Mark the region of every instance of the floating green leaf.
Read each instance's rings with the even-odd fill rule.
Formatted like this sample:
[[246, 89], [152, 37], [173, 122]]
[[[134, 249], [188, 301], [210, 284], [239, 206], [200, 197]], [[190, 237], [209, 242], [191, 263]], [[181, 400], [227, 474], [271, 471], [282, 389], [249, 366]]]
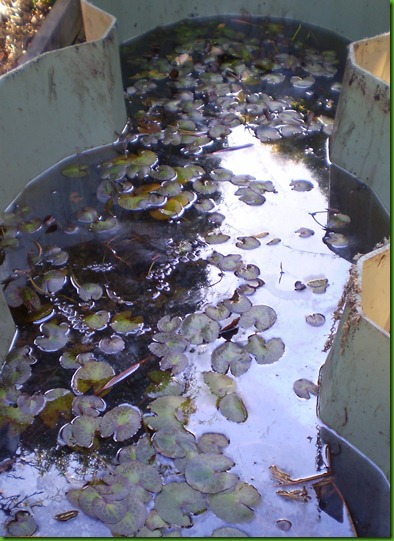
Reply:
[[212, 352], [211, 363], [213, 370], [222, 374], [225, 374], [229, 369], [234, 376], [239, 376], [246, 372], [249, 368], [251, 363], [251, 358], [249, 352], [241, 346], [232, 342], [226, 342], [220, 345]]
[[40, 329], [44, 336], [38, 336], [33, 342], [42, 350], [48, 352], [57, 351], [66, 345], [69, 339], [68, 332], [69, 334], [69, 327], [66, 322], [59, 323], [54, 319], [42, 324], [40, 327]]
[[89, 166], [86, 164], [75, 162], [61, 169], [61, 174], [69, 178], [80, 178], [84, 177], [88, 175]]
[[107, 412], [102, 418], [101, 423], [100, 430], [102, 437], [108, 437], [112, 435], [115, 441], [124, 441], [135, 435], [141, 426], [141, 413], [139, 409], [129, 404], [122, 404]]
[[87, 301], [92, 300], [96, 300], [100, 299], [103, 293], [103, 289], [102, 288], [99, 284], [91, 283], [85, 283], [78, 288], [78, 293], [82, 300]]
[[152, 416], [146, 415], [144, 419], [145, 424], [149, 426], [153, 430], [177, 428], [185, 423], [187, 418], [187, 409], [189, 405], [189, 399], [181, 396], [175, 396], [171, 395], [157, 398], [149, 405], [149, 409], [156, 415]]
[[114, 537], [121, 536], [131, 537], [142, 528], [145, 523], [147, 512], [144, 503], [139, 500], [137, 496], [129, 495], [126, 502], [127, 507], [127, 511], [123, 518], [119, 522], [108, 524], [108, 525]]
[[94, 417], [98, 417], [106, 408], [106, 404], [104, 400], [97, 396], [91, 395], [86, 396], [78, 396], [74, 398], [72, 406], [72, 410], [75, 415], [86, 415]]
[[182, 319], [178, 316], [172, 317], [168, 315], [161, 317], [160, 319], [157, 323], [157, 327], [159, 331], [167, 332], [176, 331], [180, 326], [182, 322]]
[[32, 396], [25, 394], [20, 395], [17, 400], [17, 405], [23, 413], [30, 415], [36, 415], [44, 409], [46, 401], [45, 395], [38, 393], [34, 393]]
[[[251, 309], [252, 305], [251, 301], [245, 296], [236, 292], [235, 292], [233, 296], [229, 299], [222, 300], [224, 305], [230, 312], [241, 314], [247, 312]], [[245, 272], [248, 274], [248, 271]], [[253, 272], [250, 274], [254, 274]]]
[[319, 313], [314, 313], [309, 315], [305, 318], [307, 323], [312, 326], [315, 327], [319, 327], [325, 324], [326, 319], [324, 315]]
[[81, 415], [76, 417], [69, 423], [63, 426], [59, 433], [60, 441], [64, 442], [64, 444], [71, 447], [78, 446], [87, 448], [91, 448], [93, 445], [94, 439], [100, 425], [100, 420], [99, 418], [86, 415]]
[[218, 409], [228, 420], [239, 423], [245, 422], [248, 416], [246, 408], [241, 398], [235, 393], [229, 393], [219, 399], [218, 404]]
[[203, 313], [201, 314], [190, 314], [186, 316], [182, 324], [181, 330], [184, 337], [186, 337], [191, 343], [196, 345], [213, 342], [219, 335], [220, 329], [220, 325]]
[[230, 441], [224, 434], [216, 433], [210, 433], [209, 432], [202, 434], [199, 438], [197, 444], [202, 453], [222, 453], [222, 450], [229, 445]]
[[209, 305], [205, 307], [204, 311], [208, 317], [217, 321], [223, 320], [229, 317], [231, 312], [230, 311], [221, 301], [217, 306]]
[[328, 279], [326, 278], [317, 278], [319, 279], [314, 279], [307, 282], [307, 286], [311, 288], [313, 293], [317, 294], [321, 294], [325, 292], [329, 284], [328, 283]]
[[191, 487], [185, 482], [173, 482], [165, 485], [161, 493], [156, 497], [155, 506], [157, 513], [169, 524], [181, 527], [189, 527], [193, 524], [190, 515], [204, 512], [207, 508], [205, 499], [201, 493]]
[[203, 372], [203, 377], [204, 381], [208, 386], [211, 392], [212, 393], [219, 397], [222, 397], [229, 393], [233, 393], [236, 392], [236, 384], [233, 379], [228, 376], [224, 374], [213, 372]]
[[263, 340], [265, 339], [260, 336], [256, 334], [249, 336], [247, 345], [245, 346], [247, 350], [254, 355], [257, 363], [260, 364], [270, 364], [278, 361], [282, 356], [285, 350], [285, 346], [283, 342], [280, 338], [273, 338], [267, 341]]
[[98, 217], [98, 213], [96, 209], [92, 207], [85, 207], [81, 209], [76, 213], [77, 220], [83, 223], [87, 223], [91, 224], [91, 223], [96, 221]]
[[57, 292], [61, 290], [66, 282], [67, 272], [65, 269], [61, 269], [57, 270], [51, 270], [43, 274], [38, 281], [38, 285], [40, 289], [44, 291], [46, 294], [50, 295]]
[[292, 190], [299, 192], [309, 191], [313, 189], [313, 183], [307, 180], [293, 180], [290, 182], [290, 186], [292, 186]]
[[238, 242], [236, 242], [236, 246], [239, 248], [245, 249], [246, 250], [250, 250], [258, 248], [261, 244], [259, 240], [255, 237], [251, 236], [245, 236], [241, 237], [237, 237]]
[[123, 339], [116, 335], [111, 335], [110, 337], [106, 337], [100, 340], [99, 347], [104, 353], [112, 355], [118, 353], [124, 349], [125, 345]]
[[108, 324], [110, 316], [109, 312], [105, 310], [100, 310], [94, 313], [89, 314], [84, 317], [84, 321], [89, 328], [95, 330], [103, 330]]
[[230, 523], [238, 523], [251, 521], [254, 517], [254, 508], [260, 503], [261, 497], [257, 490], [253, 486], [243, 482], [239, 482], [233, 491], [225, 493], [214, 494], [209, 496], [209, 508], [220, 518], [226, 522]]
[[153, 446], [158, 452], [164, 456], [172, 458], [180, 458], [185, 457], [187, 452], [190, 451], [197, 452], [197, 448], [195, 435], [181, 427], [177, 427], [170, 429], [159, 429], [154, 435], [152, 439]]
[[216, 529], [212, 532], [211, 537], [227, 537], [225, 538], [234, 537], [248, 537], [248, 535], [240, 530], [236, 528], [230, 527], [222, 527]]
[[313, 235], [314, 235], [314, 231], [308, 228], [302, 227], [295, 231], [301, 238], [307, 238]]
[[309, 380], [302, 378], [296, 381], [295, 381], [293, 385], [293, 389], [297, 396], [304, 399], [310, 399], [310, 394], [317, 396], [319, 393], [319, 387], [315, 384]]
[[33, 536], [36, 531], [38, 527], [37, 523], [33, 515], [28, 511], [22, 510], [18, 510], [15, 514], [12, 519], [8, 520], [5, 524], [5, 528], [8, 536], [21, 538]]
[[229, 458], [221, 454], [213, 453], [204, 453], [196, 456], [187, 461], [185, 469], [185, 478], [187, 483], [193, 488], [203, 493], [214, 494], [234, 488], [239, 479], [237, 475], [225, 471], [234, 466], [234, 462]]
[[144, 323], [143, 316], [134, 316], [131, 311], [122, 311], [114, 315], [112, 319], [110, 324], [113, 330], [116, 332], [124, 334], [135, 333], [139, 331], [143, 328]]
[[[126, 460], [116, 467], [116, 475], [127, 479], [133, 489], [140, 488], [152, 493], [159, 493], [162, 489], [162, 480], [159, 472], [154, 465], [143, 463], [137, 459], [132, 459], [130, 460]], [[154, 448], [150, 447], [150, 456]], [[145, 449], [144, 453], [146, 453]]]
[[275, 322], [277, 318], [276, 312], [270, 307], [266, 305], [255, 305], [250, 308], [250, 310], [242, 314], [239, 322], [239, 326], [243, 328], [249, 328], [254, 326], [256, 330], [261, 332], [270, 328]]
[[76, 370], [71, 381], [71, 387], [76, 394], [84, 394], [90, 391], [96, 392], [104, 386], [115, 374], [114, 370], [110, 364], [104, 361], [90, 361], [85, 364]]

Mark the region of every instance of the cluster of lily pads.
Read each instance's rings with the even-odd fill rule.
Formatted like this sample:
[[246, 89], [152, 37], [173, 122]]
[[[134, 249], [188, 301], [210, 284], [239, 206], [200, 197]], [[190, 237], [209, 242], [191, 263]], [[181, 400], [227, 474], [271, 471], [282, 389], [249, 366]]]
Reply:
[[[201, 38], [201, 26], [180, 24], [174, 35], [180, 39], [171, 51], [150, 50], [134, 55], [134, 45], [122, 50], [130, 72], [125, 92], [130, 112], [127, 128], [120, 134], [112, 156], [92, 165], [83, 156], [58, 169], [59, 180], [82, 181], [94, 187], [94, 197], [76, 206], [65, 221], [55, 215], [35, 216], [35, 210], [18, 203], [0, 218], [0, 257], [4, 294], [18, 326], [19, 336], [2, 369], [0, 397], [1, 425], [12, 438], [36, 422], [57, 433], [55, 443], [83, 453], [102, 448], [109, 440], [117, 449], [116, 459], [96, 479], [67, 493], [70, 502], [88, 515], [105, 523], [114, 535], [162, 536], [180, 533], [177, 529], [192, 526], [192, 516], [209, 510], [230, 525], [252, 520], [261, 495], [230, 470], [235, 463], [222, 452], [229, 442], [225, 434], [207, 433], [197, 437], [185, 427], [194, 406], [186, 383], [192, 351], [211, 343], [211, 370], [202, 373], [205, 386], [215, 398], [218, 411], [230, 422], [244, 423], [249, 415], [234, 378], [246, 373], [253, 361], [260, 365], [278, 362], [286, 349], [281, 337], [265, 339], [262, 333], [274, 325], [278, 315], [270, 306], [252, 303], [253, 295], [264, 283], [257, 265], [248, 263], [239, 253], [222, 254], [213, 248], [230, 240], [230, 236], [220, 228], [226, 217], [217, 210], [225, 183], [231, 184], [240, 202], [253, 207], [264, 205], [267, 197], [275, 197], [276, 189], [272, 181], [234, 173], [220, 166], [219, 152], [228, 148], [227, 139], [233, 128], [243, 124], [263, 144], [277, 144], [283, 139], [328, 134], [338, 85], [334, 80], [338, 62], [333, 51], [317, 52], [295, 33], [289, 35], [282, 24], [261, 22], [262, 35], [245, 40], [245, 33], [214, 22], [206, 26], [206, 36]], [[214, 287], [208, 277], [210, 268], [218, 269], [219, 277], [232, 272], [238, 284], [231, 296], [214, 303], [190, 296], [190, 288]], [[260, 246], [265, 234], [238, 236], [234, 245], [246, 253]], [[313, 88], [321, 78], [334, 81], [327, 97], [317, 104]], [[324, 293], [328, 285], [327, 278], [294, 285], [299, 292], [308, 287], [315, 293]], [[304, 399], [318, 390], [308, 380], [299, 380], [293, 390]], [[142, 373], [138, 401], [131, 399], [128, 381]], [[301, 179], [291, 181], [293, 191], [311, 191], [313, 183]], [[212, 536], [243, 535], [230, 527], [216, 530]], [[310, 315], [307, 324], [321, 326], [321, 314]], [[193, 276], [189, 285], [180, 287], [178, 275]], [[301, 238], [313, 235], [313, 231], [303, 227], [296, 232]], [[275, 237], [266, 244], [275, 245], [281, 241]], [[154, 32], [148, 42], [155, 44]]]

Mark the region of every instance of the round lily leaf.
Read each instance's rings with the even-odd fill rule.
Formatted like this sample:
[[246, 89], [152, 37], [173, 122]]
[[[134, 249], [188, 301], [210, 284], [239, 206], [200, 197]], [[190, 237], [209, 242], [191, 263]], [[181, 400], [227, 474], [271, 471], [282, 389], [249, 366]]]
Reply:
[[67, 272], [65, 269], [60, 269], [58, 270], [51, 270], [47, 272], [40, 278], [39, 282], [39, 286], [46, 294], [50, 295], [59, 291], [60, 291], [66, 282]]
[[296, 381], [295, 381], [293, 385], [293, 389], [297, 396], [304, 399], [310, 399], [311, 394], [315, 396], [319, 395], [319, 387], [315, 384], [309, 380], [302, 378]]
[[94, 487], [88, 484], [88, 485], [81, 489], [70, 489], [67, 493], [67, 498], [71, 503], [72, 505], [77, 506], [86, 514], [91, 517], [97, 518], [93, 509], [93, 504], [94, 500], [101, 497]]
[[263, 204], [266, 200], [266, 199], [263, 195], [258, 193], [252, 189], [248, 187], [240, 187], [234, 194], [238, 196], [240, 200], [248, 205], [253, 206], [259, 206]]
[[319, 327], [323, 325], [324, 325], [326, 319], [324, 315], [319, 313], [314, 313], [309, 315], [305, 318], [307, 323], [312, 326], [315, 327]]
[[253, 509], [260, 503], [261, 497], [257, 490], [253, 486], [243, 482], [239, 482], [233, 491], [225, 493], [214, 494], [209, 496], [209, 508], [220, 518], [226, 522], [230, 523], [238, 523], [251, 521], [254, 517], [254, 513]]
[[96, 220], [90, 224], [89, 230], [97, 233], [109, 231], [116, 229], [118, 226], [118, 221], [116, 217], [114, 216], [110, 216], [106, 219], [100, 218]]
[[184, 371], [188, 365], [188, 357], [184, 353], [177, 351], [170, 351], [161, 358], [160, 365], [161, 370], [171, 370], [174, 375], [178, 374]]
[[235, 487], [239, 479], [237, 475], [225, 471], [234, 466], [234, 462], [230, 459], [222, 454], [212, 453], [205, 453], [195, 456], [187, 461], [185, 469], [185, 478], [187, 483], [193, 488], [203, 493], [211, 494], [215, 494]]
[[76, 370], [71, 381], [71, 385], [72, 389], [77, 395], [84, 394], [91, 390], [95, 392], [101, 389], [109, 380], [113, 378], [115, 374], [114, 370], [110, 364], [104, 361], [90, 361], [85, 364]]
[[246, 296], [238, 294], [236, 291], [231, 299], [227, 299], [223, 300], [223, 303], [227, 309], [231, 312], [242, 314], [249, 311], [252, 306], [251, 302]]
[[88, 283], [84, 284], [78, 288], [78, 293], [82, 300], [87, 301], [92, 300], [96, 300], [100, 299], [103, 293], [103, 289], [102, 288], [99, 284], [91, 283]]
[[4, 295], [8, 306], [15, 308], [24, 305], [30, 311], [34, 312], [40, 310], [41, 306], [41, 301], [35, 290], [28, 286], [19, 286], [16, 282], [10, 282], [4, 290]]
[[38, 336], [34, 341], [35, 345], [44, 351], [50, 352], [59, 350], [67, 344], [68, 340], [69, 327], [67, 323], [63, 322], [59, 324], [56, 320], [51, 320], [41, 325], [40, 329], [44, 336]]
[[309, 181], [305, 180], [293, 180], [290, 182], [290, 186], [292, 186], [292, 190], [300, 192], [309, 191], [313, 189], [313, 183]]
[[61, 174], [69, 178], [80, 178], [84, 177], [88, 175], [89, 166], [86, 164], [76, 162], [64, 167], [61, 171]]
[[206, 501], [200, 491], [195, 490], [185, 482], [173, 482], [164, 486], [161, 493], [156, 497], [155, 506], [157, 513], [168, 523], [174, 526], [185, 527], [190, 527], [192, 524], [190, 514], [203, 513], [207, 508]]
[[21, 538], [33, 536], [36, 531], [38, 527], [37, 523], [34, 517], [30, 512], [23, 510], [18, 510], [13, 518], [5, 523], [5, 528], [8, 536]]
[[55, 266], [62, 266], [67, 262], [69, 257], [67, 252], [63, 251], [59, 246], [53, 245], [47, 246], [43, 252], [42, 256], [44, 260], [51, 264]]
[[86, 396], [78, 396], [73, 400], [72, 409], [73, 413], [78, 416], [81, 415], [86, 415], [94, 417], [98, 417], [106, 408], [106, 404], [104, 400], [97, 396], [91, 395]]
[[230, 239], [230, 236], [226, 234], [220, 233], [210, 233], [206, 235], [205, 234], [204, 240], [209, 244], [220, 244], [225, 242]]
[[125, 345], [123, 339], [116, 335], [111, 335], [110, 337], [106, 337], [100, 340], [99, 344], [99, 348], [105, 353], [111, 355], [118, 353], [124, 349]]
[[144, 422], [153, 430], [178, 428], [186, 421], [187, 417], [186, 411], [189, 403], [188, 399], [182, 396], [169, 395], [157, 398], [149, 405], [150, 410], [156, 415], [154, 416], [144, 416]]
[[200, 436], [197, 443], [200, 450], [204, 453], [222, 453], [223, 449], [228, 446], [230, 442], [228, 438], [224, 434], [216, 433], [205, 433]]
[[161, 164], [156, 167], [156, 168], [151, 170], [150, 175], [153, 178], [157, 180], [164, 181], [174, 180], [175, 179], [177, 174], [175, 170], [170, 166]]
[[177, 174], [176, 178], [179, 183], [184, 184], [190, 181], [196, 180], [204, 175], [206, 171], [202, 167], [198, 165], [191, 164], [183, 167], [173, 167]]
[[159, 493], [162, 489], [162, 480], [157, 468], [152, 465], [143, 463], [135, 459], [129, 459], [116, 467], [116, 476], [127, 479], [127, 480], [132, 487], [132, 491], [139, 489], [153, 493]]
[[93, 502], [93, 510], [96, 516], [102, 521], [106, 523], [112, 524], [117, 523], [124, 518], [128, 510], [128, 503], [126, 499], [112, 501], [108, 502], [105, 498], [95, 498]]
[[30, 415], [36, 415], [42, 411], [45, 406], [46, 400], [45, 395], [40, 394], [35, 392], [32, 396], [25, 394], [20, 395], [17, 400], [17, 405], [23, 413]]
[[239, 376], [246, 372], [249, 368], [251, 363], [251, 358], [249, 352], [238, 344], [227, 341], [220, 345], [212, 352], [211, 363], [213, 370], [225, 375], [229, 368], [234, 376]]
[[317, 294], [321, 294], [325, 292], [329, 284], [328, 283], [328, 279], [326, 278], [318, 278], [320, 279], [316, 279], [308, 281], [307, 284], [312, 290], [313, 293]]
[[[224, 168], [215, 168], [210, 174], [211, 179], [215, 181], [230, 181], [233, 175], [232, 171], [229, 170]], [[229, 130], [227, 129], [229, 128], [225, 127], [225, 131]]]
[[167, 332], [176, 331], [180, 326], [182, 322], [182, 319], [178, 316], [171, 318], [171, 316], [167, 315], [161, 318], [157, 323], [157, 327], [159, 331]]
[[192, 344], [199, 345], [205, 343], [209, 343], [214, 341], [218, 338], [220, 330], [220, 325], [205, 314], [190, 314], [185, 317], [181, 327], [182, 333]]
[[248, 414], [245, 406], [243, 402], [239, 396], [235, 393], [230, 393], [219, 399], [218, 404], [218, 410], [230, 421], [241, 423], [246, 421]]
[[136, 194], [132, 193], [123, 193], [118, 198], [118, 205], [127, 210], [136, 211], [154, 207], [161, 207], [166, 204], [167, 198], [159, 194], [149, 193]]
[[40, 417], [45, 424], [51, 428], [54, 428], [58, 425], [59, 419], [63, 418], [66, 412], [70, 411], [74, 396], [68, 389], [56, 388], [48, 391], [44, 394], [46, 402], [45, 407], [40, 413]]
[[139, 409], [128, 404], [123, 404], [116, 407], [106, 413], [102, 418], [100, 430], [102, 437], [108, 437], [112, 435], [115, 441], [124, 441], [135, 435], [141, 426], [141, 413]]
[[131, 311], [122, 311], [113, 316], [110, 324], [113, 330], [116, 332], [124, 334], [135, 333], [142, 329], [144, 322], [142, 316], [133, 316]]
[[203, 377], [204, 381], [208, 386], [212, 394], [213, 394], [219, 397], [222, 397], [229, 393], [233, 393], [236, 392], [236, 384], [233, 379], [226, 375], [214, 372], [203, 372]]
[[156, 432], [152, 438], [152, 442], [155, 449], [164, 456], [172, 458], [184, 458], [189, 450], [196, 452], [196, 448], [197, 450], [195, 435], [181, 427], [178, 428], [168, 429], [161, 429]]
[[282, 356], [285, 350], [285, 346], [283, 342], [280, 338], [272, 338], [266, 342], [261, 336], [255, 334], [248, 337], [248, 342], [245, 348], [254, 355], [258, 364], [270, 364], [275, 362], [279, 360]]
[[98, 217], [98, 213], [96, 209], [92, 207], [85, 207], [81, 209], [76, 213], [77, 220], [83, 223], [89, 223], [89, 224], [96, 221]]
[[189, 341], [185, 337], [178, 334], [174, 332], [159, 332], [154, 335], [153, 338], [156, 342], [163, 343], [171, 350], [179, 352], [183, 352], [189, 345]]
[[219, 187], [218, 183], [212, 180], [206, 179], [198, 179], [193, 183], [193, 187], [196, 192], [200, 194], [211, 195], [217, 192], [219, 188]]
[[182, 216], [184, 212], [184, 207], [180, 201], [174, 197], [172, 197], [160, 208], [150, 211], [150, 215], [154, 218], [158, 220], [165, 220], [176, 219]]
[[69, 423], [63, 426], [59, 433], [59, 438], [67, 445], [71, 447], [78, 446], [86, 448], [91, 448], [93, 445], [94, 439], [100, 425], [100, 419], [98, 418], [86, 415], [81, 415], [74, 418], [71, 423]]
[[126, 513], [120, 521], [115, 523], [106, 523], [115, 537], [121, 536], [132, 537], [142, 528], [145, 523], [147, 514], [145, 504], [136, 497], [132, 495], [129, 495], [126, 501], [127, 509]]
[[302, 227], [295, 231], [301, 238], [307, 238], [313, 235], [314, 235], [314, 231], [308, 228]]
[[275, 322], [277, 318], [276, 312], [270, 307], [266, 305], [255, 305], [250, 308], [250, 310], [242, 314], [239, 322], [239, 326], [243, 328], [255, 327], [257, 331], [261, 332], [270, 328]]
[[231, 311], [227, 308], [225, 306], [221, 301], [217, 306], [209, 305], [206, 306], [204, 310], [205, 314], [212, 319], [216, 321], [224, 320], [230, 316]]
[[251, 250], [257, 248], [261, 245], [260, 241], [255, 237], [251, 236], [244, 236], [242, 237], [237, 237], [238, 242], [236, 242], [236, 246], [243, 249], [247, 250]]
[[241, 267], [237, 269], [234, 273], [236, 276], [242, 278], [246, 280], [256, 280], [260, 273], [260, 270], [256, 265], [252, 264], [248, 264], [246, 265]]
[[84, 321], [89, 328], [95, 330], [103, 330], [108, 324], [110, 316], [109, 312], [105, 310], [100, 310], [94, 313], [89, 314], [84, 317]]

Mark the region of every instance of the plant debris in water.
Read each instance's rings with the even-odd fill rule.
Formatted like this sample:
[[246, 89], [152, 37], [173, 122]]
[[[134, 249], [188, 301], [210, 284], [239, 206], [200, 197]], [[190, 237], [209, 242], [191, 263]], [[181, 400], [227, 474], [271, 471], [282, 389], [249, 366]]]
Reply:
[[[211, 530], [213, 536], [247, 535], [231, 525], [254, 521], [264, 495], [242, 478], [232, 458], [222, 452], [230, 442], [225, 434], [213, 431], [198, 436], [187, 428], [195, 409], [192, 385], [195, 355], [209, 355], [210, 365], [201, 370], [204, 390], [216, 403], [217, 413], [234, 425], [248, 422], [248, 404], [237, 385], [253, 366], [279, 364], [287, 349], [276, 328], [279, 317], [274, 307], [252, 298], [265, 287], [264, 263], [252, 256], [259, 250], [278, 250], [284, 241], [273, 232], [265, 245], [261, 240], [270, 233], [257, 221], [242, 230], [242, 212], [250, 217], [272, 203], [282, 190], [271, 179], [235, 172], [221, 164], [222, 157], [260, 145], [281, 154], [289, 143], [315, 149], [317, 163], [330, 131], [338, 93], [330, 88], [340, 81], [342, 67], [334, 50], [318, 49], [310, 31], [265, 19], [248, 19], [182, 23], [170, 28], [161, 28], [121, 48], [129, 121], [113, 146], [60, 163], [49, 186], [52, 198], [61, 192], [61, 201], [48, 210], [41, 196], [27, 190], [0, 219], [0, 257], [4, 293], [18, 329], [14, 347], [8, 354], [1, 373], [1, 429], [7, 445], [17, 437], [28, 447], [30, 428], [44, 434], [45, 445], [81, 455], [100, 453], [103, 465], [99, 474], [68, 490], [67, 497], [74, 510], [61, 512], [54, 518], [66, 522], [80, 511], [104, 524], [114, 536], [172, 536], [192, 526], [198, 515], [209, 512], [229, 525]], [[5, 527], [9, 535], [33, 535], [37, 528], [33, 516], [20, 510]], [[305, 201], [319, 186], [316, 181], [293, 177], [287, 181], [287, 195]], [[329, 284], [328, 278], [305, 279], [294, 287], [323, 295]], [[317, 394], [317, 386], [304, 378], [294, 383], [294, 392], [303, 399]], [[230, 138], [237, 128], [252, 138], [252, 142], [232, 146]], [[306, 244], [316, 231], [300, 225], [293, 235]], [[348, 218], [339, 212], [331, 217], [331, 225], [340, 228]], [[287, 532], [293, 523], [278, 518], [275, 527]], [[311, 326], [321, 325], [316, 313], [306, 319]], [[236, 208], [235, 224], [227, 217]]]

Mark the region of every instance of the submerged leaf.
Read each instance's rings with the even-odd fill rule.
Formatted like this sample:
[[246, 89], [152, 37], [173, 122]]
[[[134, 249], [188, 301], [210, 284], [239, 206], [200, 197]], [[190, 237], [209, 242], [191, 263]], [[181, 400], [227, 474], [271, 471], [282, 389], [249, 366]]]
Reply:
[[195, 490], [185, 482], [174, 482], [164, 485], [162, 492], [156, 497], [155, 506], [157, 513], [169, 524], [181, 527], [189, 527], [192, 525], [191, 514], [202, 513], [207, 509], [206, 501], [200, 491]]

